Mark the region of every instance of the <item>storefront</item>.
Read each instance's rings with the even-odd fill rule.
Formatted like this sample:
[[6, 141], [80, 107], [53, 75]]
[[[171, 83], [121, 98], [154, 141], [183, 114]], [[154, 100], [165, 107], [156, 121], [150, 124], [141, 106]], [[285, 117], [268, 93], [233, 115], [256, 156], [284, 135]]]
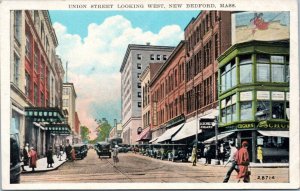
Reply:
[[29, 143], [30, 147], [33, 146], [37, 151], [39, 156], [45, 155], [46, 151], [50, 146], [54, 147], [57, 140], [58, 139], [61, 144], [64, 143], [64, 138], [71, 133], [70, 127], [66, 122], [64, 116], [59, 108], [50, 108], [30, 107], [25, 108], [26, 118], [25, 142]]
[[[219, 85], [220, 89], [219, 96], [219, 132], [235, 132], [236, 140], [239, 145], [245, 140], [249, 142], [249, 153], [252, 161], [256, 161], [257, 146], [261, 145], [266, 152], [262, 155], [272, 158], [268, 156], [271, 147], [272, 152], [276, 152], [284, 158], [286, 158], [289, 148], [288, 144], [289, 118], [288, 120], [289, 110], [289, 41], [274, 41], [270, 42], [262, 41], [251, 41], [234, 45], [218, 58], [219, 64]], [[279, 147], [284, 148], [287, 152], [278, 152]]]

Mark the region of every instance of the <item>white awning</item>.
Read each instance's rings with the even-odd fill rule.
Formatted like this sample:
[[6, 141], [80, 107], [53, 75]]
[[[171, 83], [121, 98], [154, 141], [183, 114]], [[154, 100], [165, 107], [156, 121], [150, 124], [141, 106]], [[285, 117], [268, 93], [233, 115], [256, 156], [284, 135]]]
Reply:
[[[218, 136], [218, 140], [220, 140], [225, 138], [234, 133], [235, 132], [226, 132], [228, 133], [219, 134]], [[213, 137], [204, 141], [204, 143], [209, 144], [215, 141], [216, 140], [216, 136]]]
[[288, 138], [289, 136], [289, 131], [270, 131], [258, 130], [258, 132], [264, 136], [275, 137], [284, 137]]
[[150, 143], [156, 143], [156, 140], [159, 138], [157, 137], [155, 138], [153, 138], [153, 139], [148, 142]]
[[42, 129], [43, 130], [45, 130], [45, 128], [40, 124], [36, 122], [33, 122], [34, 125]]
[[202, 116], [200, 116], [200, 119], [215, 119], [218, 115], [218, 109], [212, 109], [208, 111], [210, 112]]
[[[184, 124], [184, 125], [181, 129], [172, 139], [172, 141], [176, 141], [192, 136], [196, 134], [196, 120], [191, 120], [193, 121], [190, 121]], [[202, 131], [199, 127], [198, 125], [198, 133], [201, 133]]]
[[162, 142], [168, 140], [170, 140], [175, 133], [179, 131], [178, 130], [184, 125], [182, 124], [180, 124], [176, 126], [171, 128], [166, 131], [159, 137], [158, 138], [156, 142], [159, 142], [157, 143]]

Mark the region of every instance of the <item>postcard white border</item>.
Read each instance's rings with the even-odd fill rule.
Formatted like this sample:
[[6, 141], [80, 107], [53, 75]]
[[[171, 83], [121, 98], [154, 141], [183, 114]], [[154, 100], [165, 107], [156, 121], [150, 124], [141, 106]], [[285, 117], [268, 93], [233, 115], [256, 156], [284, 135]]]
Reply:
[[[1, 150], [2, 182], [2, 189], [17, 190], [31, 189], [29, 190], [53, 189], [57, 190], [68, 189], [76, 190], [81, 189], [157, 189], [248, 189], [295, 189], [299, 188], [299, 110], [299, 68], [298, 63], [299, 59], [298, 54], [298, 9], [297, 0], [281, 1], [283, 0], [229, 0], [175, 0], [148, 0], [143, 2], [135, 0], [123, 0], [79, 1], [76, 0], [72, 1], [65, 0], [59, 1], [44, 1], [32, 0], [15, 1], [4, 0], [0, 5], [0, 22], [1, 26], [0, 35], [0, 39], [1, 45], [0, 52], [1, 66], [0, 64], [1, 94]], [[140, 183], [88, 183], [90, 184], [81, 183], [63, 184], [65, 183], [55, 184], [16, 184], [18, 185], [9, 184], [9, 154], [9, 146], [10, 108], [10, 52], [10, 24], [10, 10], [24, 9], [57, 10], [81, 10], [79, 9], [70, 9], [68, 4], [100, 4], [102, 3], [117, 4], [121, 3], [132, 4], [144, 4], [146, 8], [147, 3], [156, 3], [168, 5], [169, 3], [196, 4], [213, 4], [217, 5], [221, 3], [228, 3], [235, 4], [236, 8], [229, 8], [227, 9], [216, 6], [216, 8], [203, 8], [200, 10], [219, 10], [230, 11], [234, 10], [239, 11], [290, 11], [290, 25], [291, 29], [290, 34], [290, 59], [291, 63], [290, 68], [291, 73], [290, 104], [291, 109], [290, 122], [290, 162], [289, 173], [290, 183], [262, 183], [238, 184], [208, 183]], [[141, 9], [109, 9], [110, 10], [162, 10], [160, 9], [152, 9], [145, 8]], [[199, 10], [201, 9], [190, 9], [186, 8], [176, 9], [165, 8], [164, 10]], [[108, 9], [95, 9], [87, 8], [86, 10], [95, 10], [99, 11]]]

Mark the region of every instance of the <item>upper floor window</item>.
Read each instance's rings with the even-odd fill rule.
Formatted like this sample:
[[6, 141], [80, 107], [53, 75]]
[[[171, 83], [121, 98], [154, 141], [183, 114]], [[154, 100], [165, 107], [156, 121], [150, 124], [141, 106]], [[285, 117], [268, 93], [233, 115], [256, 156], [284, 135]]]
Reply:
[[138, 107], [141, 107], [141, 102], [138, 102]]
[[31, 47], [31, 34], [28, 32], [26, 32], [26, 42], [25, 49], [25, 53], [29, 60], [31, 60], [31, 50], [32, 52]]
[[253, 81], [252, 78], [252, 64], [251, 55], [244, 55], [246, 56], [241, 56], [240, 59], [240, 83], [251, 83]]
[[137, 78], [140, 78], [141, 74], [142, 73], [137, 73]]
[[154, 54], [151, 54], [150, 56], [150, 60], [154, 60]]
[[139, 81], [137, 84], [138, 89], [139, 88], [141, 88], [141, 83]]
[[163, 55], [163, 60], [167, 60], [167, 55]]
[[137, 69], [141, 69], [141, 63], [137, 63]]
[[141, 54], [137, 54], [137, 59], [140, 60], [142, 59], [142, 55]]
[[158, 54], [157, 56], [157, 60], [161, 60], [161, 55]]
[[22, 11], [18, 10], [17, 10], [15, 11], [14, 12], [14, 35], [18, 42], [20, 43], [21, 41], [21, 19]]
[[20, 70], [19, 72], [20, 68], [20, 57], [16, 54], [14, 52], [14, 75], [13, 73], [14, 79], [13, 77], [14, 83], [18, 86], [19, 84], [19, 80]]
[[28, 98], [30, 94], [30, 85], [31, 83], [30, 76], [26, 71], [25, 74], [25, 94]]
[[138, 92], [138, 96], [140, 99], [141, 95], [141, 92]]

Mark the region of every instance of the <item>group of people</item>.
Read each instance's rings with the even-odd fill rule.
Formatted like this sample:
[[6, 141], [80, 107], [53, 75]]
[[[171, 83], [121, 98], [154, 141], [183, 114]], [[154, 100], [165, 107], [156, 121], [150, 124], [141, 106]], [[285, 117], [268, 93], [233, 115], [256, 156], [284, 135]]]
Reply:
[[[223, 160], [224, 168], [228, 164], [231, 163], [231, 165], [227, 172], [225, 177], [223, 181], [223, 183], [227, 183], [228, 182], [232, 172], [235, 170], [237, 173], [237, 178], [239, 183], [242, 179], [244, 183], [245, 182], [250, 182], [250, 172], [248, 166], [249, 168], [250, 161], [249, 154], [247, 149], [248, 147], [248, 142], [243, 140], [241, 148], [239, 149], [235, 146], [233, 142], [230, 142], [230, 154], [229, 158], [226, 163], [226, 164], [224, 164], [225, 154], [225, 149], [223, 144], [221, 144], [219, 154], [220, 154], [219, 158], [222, 162]], [[205, 165], [210, 164], [212, 155], [210, 147], [209, 146], [204, 148], [204, 155], [206, 159]], [[197, 150], [196, 145], [194, 145], [192, 151], [191, 159], [193, 167], [194, 166], [196, 166], [197, 160]], [[262, 152], [261, 148], [258, 148], [258, 158], [262, 163]]]
[[21, 166], [23, 171], [25, 171], [24, 166], [28, 166], [31, 167], [33, 172], [36, 167], [37, 158], [38, 158], [36, 150], [32, 147], [29, 148], [29, 143], [26, 143], [24, 148], [23, 149], [21, 153], [22, 163], [22, 165]]

